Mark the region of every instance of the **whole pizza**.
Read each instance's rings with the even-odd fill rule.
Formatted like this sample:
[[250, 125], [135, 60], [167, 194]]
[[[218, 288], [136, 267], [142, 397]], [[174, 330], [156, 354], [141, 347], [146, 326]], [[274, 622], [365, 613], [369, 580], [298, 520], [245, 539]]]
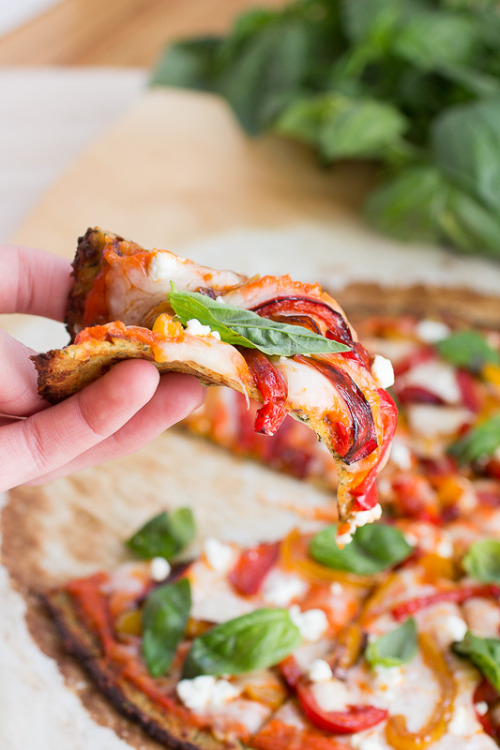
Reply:
[[140, 356], [155, 362], [160, 370], [190, 371], [211, 385], [205, 404], [182, 427], [236, 454], [320, 487], [338, 498], [338, 515], [333, 503], [309, 532], [297, 529], [251, 546], [209, 536], [195, 555], [190, 551], [197, 520], [188, 506], [155, 514], [125, 541], [129, 560], [41, 592], [67, 650], [81, 661], [98, 688], [120, 712], [137, 722], [166, 748], [252, 748], [264, 750], [421, 750], [487, 750], [500, 745], [500, 336], [492, 318], [467, 327], [467, 317], [445, 304], [413, 306], [371, 305], [367, 291], [361, 303], [349, 305], [349, 322], [337, 302], [318, 286], [301, 284], [286, 277], [247, 277], [197, 266], [166, 251], [147, 251], [117, 236], [93, 228], [80, 240], [67, 321], [73, 344], [36, 358], [41, 393], [54, 402], [72, 394], [121, 358]]

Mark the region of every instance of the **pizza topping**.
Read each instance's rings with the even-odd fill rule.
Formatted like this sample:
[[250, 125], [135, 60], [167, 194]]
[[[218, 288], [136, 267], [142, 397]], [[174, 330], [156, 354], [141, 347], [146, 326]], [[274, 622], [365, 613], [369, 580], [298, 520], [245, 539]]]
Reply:
[[476, 597], [491, 597], [496, 599], [500, 598], [500, 588], [493, 584], [485, 584], [480, 586], [476, 585], [466, 585], [435, 592], [426, 596], [418, 597], [402, 603], [392, 608], [391, 613], [396, 620], [402, 620], [411, 615], [425, 608], [440, 602], [447, 602], [462, 603], [471, 598]]
[[167, 560], [163, 557], [154, 557], [151, 561], [150, 565], [151, 577], [154, 582], [162, 582], [168, 578], [171, 572], [171, 567]]
[[249, 348], [255, 348], [269, 355], [293, 356], [298, 353], [322, 353], [347, 351], [349, 347], [343, 344], [326, 338], [300, 326], [276, 322], [263, 317], [252, 311], [219, 302], [199, 293], [177, 291], [173, 289], [168, 295], [168, 301], [177, 316], [184, 325], [193, 318], [206, 325], [213, 331], [217, 331], [224, 342]]
[[315, 659], [308, 668], [307, 672], [307, 676], [310, 681], [315, 683], [328, 681], [332, 679], [333, 675], [332, 670], [328, 662], [323, 659]]
[[218, 539], [210, 537], [205, 540], [203, 546], [205, 557], [210, 567], [215, 571], [222, 573], [227, 573], [231, 568], [234, 563], [236, 552], [230, 545], [222, 543]]
[[162, 512], [150, 520], [135, 533], [126, 543], [133, 552], [142, 558], [149, 559], [156, 557], [161, 557], [169, 561], [189, 545], [195, 534], [195, 526], [193, 514], [190, 508], [185, 507], [168, 512]]
[[434, 710], [429, 720], [416, 732], [409, 731], [405, 717], [401, 715], [394, 715], [389, 718], [386, 727], [385, 734], [388, 744], [396, 750], [419, 750], [428, 747], [440, 739], [446, 732], [454, 710], [454, 703], [457, 687], [452, 673], [445, 657], [432, 637], [427, 633], [420, 633], [418, 640], [421, 655], [425, 665], [431, 670], [440, 688], [440, 695]]
[[266, 357], [259, 351], [255, 349], [242, 349], [242, 353], [264, 401], [264, 405], [257, 411], [254, 428], [256, 432], [270, 436], [274, 435], [287, 415], [286, 405], [287, 393], [287, 385], [282, 375]]
[[238, 674], [257, 669], [263, 669], [278, 663], [300, 645], [302, 639], [298, 629], [293, 623], [288, 611], [280, 609], [258, 609], [248, 614], [226, 622], [213, 628], [194, 640], [184, 664], [183, 676], [188, 679], [201, 674], [223, 675], [228, 674]]
[[227, 680], [223, 679], [217, 679], [211, 675], [201, 675], [192, 679], [183, 679], [177, 684], [176, 691], [183, 704], [193, 712], [203, 714], [213, 711], [217, 712], [223, 710], [228, 702], [238, 697], [240, 691], [237, 687]]
[[434, 344], [448, 337], [452, 331], [444, 322], [430, 319], [423, 319], [418, 321], [415, 327], [415, 332], [419, 339], [425, 343]]
[[184, 578], [172, 583], [161, 586], [150, 592], [147, 597], [143, 608], [142, 623], [143, 628], [142, 639], [142, 651], [149, 673], [154, 677], [158, 677], [166, 673], [171, 666], [179, 644], [184, 637], [191, 607], [191, 591], [189, 581]]
[[386, 389], [394, 385], [395, 380], [393, 367], [391, 361], [381, 355], [378, 354], [374, 357], [371, 369], [374, 377], [380, 387]]
[[328, 619], [325, 613], [322, 609], [313, 608], [302, 611], [298, 605], [292, 605], [289, 609], [290, 619], [298, 629], [303, 639], [308, 642], [316, 642], [320, 640], [328, 628]]
[[386, 719], [388, 715], [388, 711], [372, 706], [350, 706], [345, 710], [323, 710], [316, 700], [315, 695], [311, 686], [300, 683], [297, 687], [297, 693], [302, 710], [311, 723], [321, 730], [338, 734], [353, 734], [377, 725]]
[[391, 631], [377, 638], [371, 638], [368, 646], [365, 652], [365, 657], [371, 667], [393, 667], [398, 666], [413, 659], [417, 652], [417, 629], [414, 619], [409, 617], [402, 625]]
[[479, 581], [487, 583], [495, 583], [500, 584], [500, 541], [492, 539], [484, 539], [476, 542], [471, 545], [467, 553], [462, 560], [462, 566], [469, 576]]
[[459, 463], [474, 462], [493, 455], [500, 446], [500, 412], [493, 416], [475, 425], [462, 437], [451, 445], [448, 450], [450, 454], [456, 458]]
[[453, 644], [453, 651], [458, 655], [467, 657], [479, 670], [497, 692], [500, 692], [500, 639], [488, 638], [482, 638], [467, 631], [463, 639], [459, 642]]
[[[229, 575], [229, 580], [238, 592], [244, 595], [254, 595], [259, 592], [266, 578], [279, 559], [279, 543], [263, 543], [254, 547], [244, 550], [240, 555], [236, 564], [231, 571]], [[269, 598], [269, 591], [267, 591], [266, 602], [273, 603]], [[286, 606], [289, 600], [281, 604], [278, 601], [277, 606]]]
[[473, 372], [480, 372], [483, 366], [487, 363], [500, 364], [500, 353], [492, 347], [481, 333], [471, 330], [453, 332], [450, 336], [436, 343], [436, 348], [444, 359], [456, 367], [470, 370]]
[[355, 533], [352, 542], [344, 548], [339, 547], [336, 540], [337, 527], [333, 525], [325, 528], [316, 534], [312, 539], [309, 546], [309, 552], [312, 558], [324, 566], [365, 576], [376, 574], [401, 562], [411, 554], [412, 548], [408, 543], [403, 533], [395, 527], [384, 524], [371, 524], [360, 527]]
[[221, 339], [220, 333], [217, 331], [212, 331], [208, 325], [203, 325], [200, 321], [195, 318], [187, 320], [185, 328], [186, 333], [190, 335], [205, 336], [212, 336], [220, 341]]
[[[347, 434], [339, 428], [337, 443], [332, 449], [348, 464], [358, 461], [372, 453], [377, 447], [377, 442], [372, 410], [363, 392], [357, 385], [349, 374], [332, 363], [322, 360], [308, 359], [301, 355], [297, 355], [294, 360], [315, 368], [323, 375], [332, 382], [346, 406], [350, 416], [350, 421]], [[343, 427], [343, 423], [339, 423], [339, 427]]]

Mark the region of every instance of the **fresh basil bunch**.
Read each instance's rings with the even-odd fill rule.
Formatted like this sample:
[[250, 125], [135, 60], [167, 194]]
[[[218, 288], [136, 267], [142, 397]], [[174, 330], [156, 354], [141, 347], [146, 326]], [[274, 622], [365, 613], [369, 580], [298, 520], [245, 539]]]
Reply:
[[152, 77], [152, 84], [215, 91], [226, 98], [244, 129], [252, 135], [271, 130], [310, 145], [325, 164], [347, 158], [374, 161], [383, 166], [381, 183], [368, 198], [366, 215], [376, 228], [405, 240], [440, 242], [468, 252], [500, 256], [500, 11], [496, 0], [299, 0], [280, 10], [255, 9], [242, 15], [227, 36], [180, 41], [167, 49]]

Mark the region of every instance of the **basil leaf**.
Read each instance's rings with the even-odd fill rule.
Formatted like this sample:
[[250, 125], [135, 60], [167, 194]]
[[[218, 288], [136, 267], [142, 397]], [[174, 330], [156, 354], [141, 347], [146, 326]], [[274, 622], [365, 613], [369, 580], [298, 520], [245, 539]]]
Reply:
[[500, 584], [500, 541], [492, 539], [485, 539], [473, 543], [462, 560], [462, 565], [469, 576], [479, 581], [487, 583], [495, 583]]
[[355, 98], [336, 93], [330, 93], [309, 100], [299, 99], [295, 101], [285, 109], [277, 122], [276, 128], [280, 133], [317, 145], [324, 159], [373, 157], [384, 154], [388, 147], [398, 142], [399, 137], [406, 127], [406, 120], [398, 109], [389, 104], [366, 98]]
[[500, 96], [450, 108], [438, 117], [433, 124], [431, 136], [433, 153], [437, 165], [450, 180], [468, 194], [476, 198], [492, 212], [498, 212], [500, 208], [500, 164], [497, 156], [500, 151]]
[[279, 112], [285, 100], [299, 91], [308, 69], [310, 56], [312, 51], [307, 25], [295, 19], [270, 17], [261, 27], [258, 34], [254, 33], [240, 44], [236, 54], [231, 55], [231, 64], [227, 64], [218, 79], [217, 90], [224, 95], [232, 107], [241, 124], [249, 134], [255, 135], [271, 123]]
[[126, 543], [129, 548], [142, 558], [149, 559], [159, 556], [169, 560], [182, 551], [192, 540], [195, 534], [195, 523], [191, 509], [186, 507], [177, 509], [169, 513], [163, 512], [154, 517], [136, 532]]
[[473, 62], [478, 47], [480, 31], [479, 24], [473, 14], [466, 14], [437, 10], [421, 10], [413, 14], [400, 25], [394, 39], [393, 50], [396, 54], [420, 69], [427, 70], [435, 69], [444, 64]]
[[238, 674], [268, 667], [280, 662], [303, 642], [298, 629], [292, 622], [288, 611], [284, 609], [260, 609], [217, 626], [194, 640], [184, 665], [183, 678], [192, 678], [202, 674], [220, 675], [225, 673]]
[[496, 210], [491, 210], [474, 196], [457, 187], [449, 184], [445, 196], [445, 207], [438, 217], [438, 225], [442, 236], [446, 243], [455, 247], [464, 252], [474, 254], [481, 248], [481, 252], [494, 258], [500, 257], [500, 221]]
[[485, 363], [490, 362], [500, 365], [500, 353], [493, 349], [482, 334], [476, 331], [470, 330], [464, 330], [452, 334], [448, 337], [436, 343], [435, 345], [440, 354], [449, 362], [456, 367], [466, 368], [474, 372], [478, 372]]
[[212, 331], [218, 331], [223, 342], [258, 349], [268, 355], [292, 356], [301, 353], [305, 354], [349, 351], [349, 347], [319, 335], [299, 326], [276, 322], [264, 318], [253, 312], [221, 303], [199, 293], [174, 291], [168, 293], [168, 300], [177, 316], [184, 325], [191, 319], [196, 319], [205, 325], [209, 325]]
[[447, 185], [442, 175], [432, 166], [423, 165], [408, 168], [389, 181], [383, 184], [370, 195], [365, 206], [365, 214], [369, 222], [380, 231], [405, 241], [439, 242], [443, 234], [438, 222], [441, 212], [445, 209]]
[[500, 692], [500, 639], [483, 638], [474, 635], [468, 630], [462, 642], [454, 643], [452, 647], [454, 652], [459, 655], [467, 657], [479, 670], [481, 673], [496, 690]]
[[411, 616], [402, 625], [391, 631], [370, 642], [365, 652], [365, 656], [371, 667], [380, 666], [389, 667], [398, 666], [413, 659], [416, 654], [418, 649], [417, 642], [417, 628], [414, 620]]
[[500, 445], [500, 412], [492, 417], [474, 426], [461, 438], [450, 445], [447, 452], [457, 459], [460, 464], [469, 462], [473, 462], [485, 457], [491, 456]]
[[191, 608], [191, 593], [190, 584], [187, 579], [181, 579], [171, 584], [165, 584], [153, 590], [146, 598], [142, 618], [142, 651], [149, 673], [154, 677], [162, 676], [170, 668], [176, 652], [177, 647], [184, 637]]
[[174, 86], [198, 90], [209, 90], [213, 89], [214, 65], [215, 54], [220, 45], [220, 39], [207, 37], [194, 40], [182, 41], [168, 47], [162, 56], [150, 81], [151, 86]]
[[312, 539], [309, 546], [309, 553], [313, 559], [321, 564], [334, 569], [347, 571], [361, 575], [372, 575], [395, 565], [408, 557], [412, 550], [401, 531], [392, 526], [381, 524], [368, 524], [357, 529], [350, 544], [341, 549], [336, 545], [336, 525], [328, 526], [315, 535]]

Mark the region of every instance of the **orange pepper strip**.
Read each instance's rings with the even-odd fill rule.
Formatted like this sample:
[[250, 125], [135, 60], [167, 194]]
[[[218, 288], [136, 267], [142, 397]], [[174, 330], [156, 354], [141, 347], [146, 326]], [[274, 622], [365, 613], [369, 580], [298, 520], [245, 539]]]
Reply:
[[421, 633], [418, 640], [424, 663], [433, 673], [440, 686], [441, 695], [434, 711], [428, 722], [417, 732], [408, 731], [405, 717], [401, 715], [392, 716], [386, 726], [385, 734], [388, 744], [396, 750], [422, 750], [436, 742], [445, 734], [452, 715], [456, 693], [456, 684], [446, 659], [433, 638], [429, 633]]
[[387, 596], [388, 593], [395, 583], [399, 580], [399, 576], [397, 572], [391, 572], [388, 576], [371, 594], [364, 604], [359, 621], [360, 626], [364, 627], [377, 617], [388, 609]]
[[336, 582], [361, 588], [371, 587], [377, 579], [372, 576], [360, 576], [343, 571], [332, 569], [317, 563], [308, 556], [308, 540], [302, 537], [298, 529], [293, 529], [284, 539], [281, 544], [280, 551], [281, 562], [288, 569], [297, 573], [307, 580], [314, 583], [323, 582]]

